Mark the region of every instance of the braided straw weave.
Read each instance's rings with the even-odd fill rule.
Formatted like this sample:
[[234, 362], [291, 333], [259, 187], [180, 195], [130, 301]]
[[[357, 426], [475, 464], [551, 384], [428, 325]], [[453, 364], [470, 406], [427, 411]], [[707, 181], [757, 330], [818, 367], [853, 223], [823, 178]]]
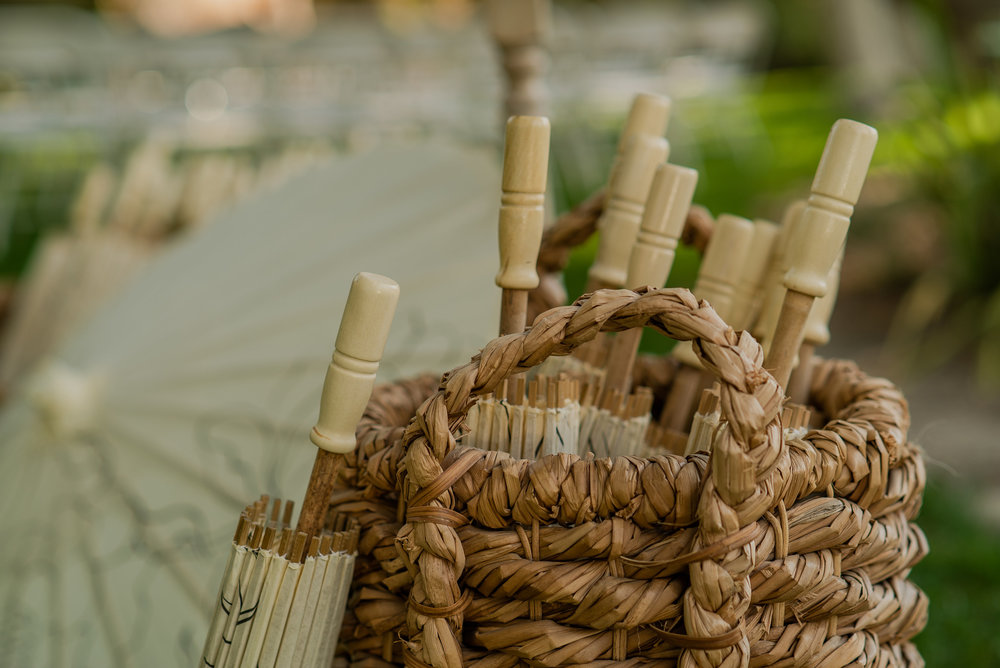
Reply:
[[[341, 638], [352, 663], [361, 666], [670, 665], [693, 666], [900, 666], [923, 665], [909, 639], [926, 624], [927, 599], [905, 576], [928, 549], [922, 533], [911, 521], [919, 509], [925, 474], [919, 452], [905, 440], [909, 419], [905, 400], [890, 382], [868, 377], [849, 362], [820, 362], [814, 375], [811, 403], [829, 421], [801, 438], [785, 440], [779, 420], [784, 394], [762, 366], [762, 349], [751, 336], [733, 331], [704, 303], [683, 289], [605, 290], [541, 314], [526, 333], [496, 338], [466, 365], [447, 373], [438, 383], [428, 377], [378, 388], [359, 427], [359, 447], [342, 471], [334, 505], [357, 518], [363, 528], [351, 606]], [[563, 454], [527, 461], [460, 445], [464, 416], [478, 395], [494, 391], [505, 377], [536, 365], [552, 354], [565, 355], [602, 331], [617, 331], [645, 325], [679, 340], [691, 340], [701, 361], [719, 380], [724, 426], [716, 431], [712, 454], [596, 459]]]

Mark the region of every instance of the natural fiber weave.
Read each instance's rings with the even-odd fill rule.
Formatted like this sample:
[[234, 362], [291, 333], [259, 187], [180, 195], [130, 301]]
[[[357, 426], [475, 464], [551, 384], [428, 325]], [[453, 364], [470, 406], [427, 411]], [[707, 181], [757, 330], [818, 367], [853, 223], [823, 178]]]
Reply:
[[[919, 452], [905, 439], [910, 420], [905, 399], [889, 381], [869, 378], [850, 362], [820, 362], [813, 377], [811, 402], [826, 426], [786, 442], [780, 423], [783, 393], [762, 365], [761, 347], [748, 334], [735, 332], [687, 290], [602, 291], [542, 314], [527, 332], [494, 339], [470, 362], [436, 381], [429, 377], [378, 388], [359, 427], [359, 450], [348, 457], [334, 501], [338, 511], [355, 515], [362, 527], [352, 605], [340, 640], [356, 665], [460, 666], [661, 665], [704, 666], [900, 666], [923, 665], [909, 639], [926, 624], [926, 598], [905, 576], [928, 549], [922, 533], [911, 521], [919, 509], [925, 474]], [[564, 355], [602, 331], [648, 326], [680, 340], [691, 340], [704, 366], [719, 378], [723, 425], [715, 435], [712, 454], [596, 459], [564, 454], [527, 461], [460, 445], [464, 416], [478, 395], [494, 391], [507, 376], [528, 369], [553, 354]], [[640, 366], [636, 378], [662, 394], [673, 373], [669, 361]]]

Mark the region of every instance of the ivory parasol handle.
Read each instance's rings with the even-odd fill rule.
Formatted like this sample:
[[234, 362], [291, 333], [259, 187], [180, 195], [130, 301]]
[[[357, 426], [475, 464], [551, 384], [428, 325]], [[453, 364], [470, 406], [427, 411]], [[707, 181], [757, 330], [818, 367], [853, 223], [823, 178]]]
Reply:
[[507, 120], [498, 233], [500, 260], [500, 269], [494, 282], [503, 289], [500, 334], [519, 333], [525, 329], [528, 291], [538, 286], [539, 282], [536, 265], [544, 224], [544, 204], [547, 179], [550, 131], [549, 120], [543, 117], [515, 116]]
[[860, 194], [877, 141], [877, 130], [858, 122], [842, 119], [835, 123], [830, 133], [811, 188], [811, 193], [800, 221], [789, 238], [786, 257], [789, 267], [782, 281], [787, 290], [770, 350], [765, 365], [783, 387], [787, 385], [793, 362], [802, 341], [807, 318], [814, 299], [825, 296], [828, 290], [827, 277], [845, 242], [851, 216]]

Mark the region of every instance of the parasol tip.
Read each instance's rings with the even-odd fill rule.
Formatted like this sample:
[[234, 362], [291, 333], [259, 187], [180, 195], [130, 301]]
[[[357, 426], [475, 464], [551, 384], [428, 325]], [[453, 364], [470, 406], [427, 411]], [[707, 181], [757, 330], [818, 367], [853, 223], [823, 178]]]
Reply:
[[666, 96], [650, 93], [640, 93], [634, 98], [619, 139], [618, 154], [622, 153], [629, 139], [636, 134], [646, 134], [661, 137], [666, 133], [671, 109], [671, 99]]
[[814, 194], [824, 195], [854, 206], [860, 195], [878, 139], [878, 134], [875, 128], [853, 120], [841, 119], [834, 123], [829, 134], [811, 189]]

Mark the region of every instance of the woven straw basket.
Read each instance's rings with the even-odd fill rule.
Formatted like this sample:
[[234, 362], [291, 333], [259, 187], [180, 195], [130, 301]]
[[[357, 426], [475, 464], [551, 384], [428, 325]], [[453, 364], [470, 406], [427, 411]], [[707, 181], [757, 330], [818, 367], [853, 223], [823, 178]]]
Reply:
[[[676, 665], [689, 666], [920, 666], [924, 662], [909, 640], [926, 624], [927, 598], [906, 576], [928, 550], [922, 531], [911, 522], [919, 509], [925, 474], [919, 451], [907, 441], [908, 409], [902, 394], [888, 381], [870, 378], [849, 362], [819, 362], [813, 378], [810, 403], [826, 424], [800, 437], [788, 437], [780, 423], [784, 392], [762, 367], [762, 348], [749, 334], [733, 332], [709, 306], [684, 289], [602, 291], [539, 315], [529, 331], [492, 340], [472, 361], [439, 379], [429, 377], [378, 387], [359, 428], [359, 446], [341, 473], [333, 504], [359, 520], [362, 532], [350, 607], [340, 639], [352, 666]], [[678, 340], [692, 340], [702, 364], [718, 378], [724, 425], [716, 432], [711, 455], [595, 458], [563, 454], [528, 460], [460, 445], [464, 417], [478, 396], [495, 390], [506, 377], [573, 350], [602, 331], [620, 331], [644, 325]], [[668, 358], [638, 364], [636, 381], [664, 395], [675, 368]]]

